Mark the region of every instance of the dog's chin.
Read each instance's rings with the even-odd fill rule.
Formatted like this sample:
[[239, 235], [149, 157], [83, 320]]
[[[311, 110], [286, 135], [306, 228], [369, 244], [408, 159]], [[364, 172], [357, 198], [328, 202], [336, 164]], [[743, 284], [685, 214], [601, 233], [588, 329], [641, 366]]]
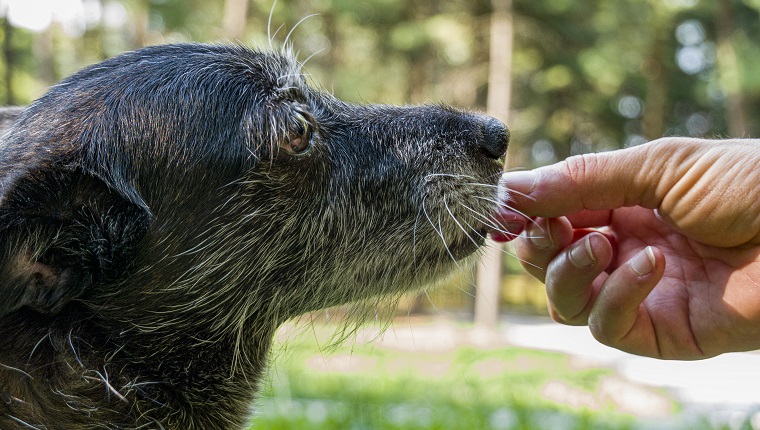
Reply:
[[455, 260], [459, 261], [467, 258], [474, 254], [485, 245], [485, 238], [488, 232], [485, 228], [479, 231], [465, 235], [454, 240], [447, 245], [448, 251]]

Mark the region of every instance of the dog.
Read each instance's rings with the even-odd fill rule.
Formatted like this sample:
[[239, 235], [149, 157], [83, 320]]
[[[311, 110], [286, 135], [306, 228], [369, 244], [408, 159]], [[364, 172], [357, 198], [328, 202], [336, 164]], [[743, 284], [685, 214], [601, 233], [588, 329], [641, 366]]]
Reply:
[[439, 105], [405, 107], [348, 104], [308, 84], [298, 63], [289, 51], [263, 51], [235, 45], [179, 44], [143, 48], [88, 67], [61, 82], [19, 114], [0, 141], [0, 429], [241, 429], [249, 425], [253, 404], [275, 330], [286, 320], [318, 309], [398, 294], [432, 284], [476, 259], [487, 234], [500, 228], [491, 216], [497, 209], [496, 188], [509, 138], [508, 128], [492, 117]]

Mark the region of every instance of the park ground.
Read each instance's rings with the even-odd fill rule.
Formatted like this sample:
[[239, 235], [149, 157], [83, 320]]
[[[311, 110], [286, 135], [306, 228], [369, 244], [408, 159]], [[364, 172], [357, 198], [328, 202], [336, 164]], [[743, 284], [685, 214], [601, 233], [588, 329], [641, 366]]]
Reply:
[[316, 323], [287, 325], [279, 334], [274, 353], [275, 364], [268, 375], [256, 412], [255, 429], [427, 430], [431, 429], [556, 430], [615, 429], [647, 430], [726, 429], [760, 429], [760, 353], [729, 354], [712, 359], [692, 362], [662, 361], [633, 356], [596, 343], [585, 327], [564, 327], [542, 317], [505, 316], [498, 331], [482, 331], [452, 316], [439, 315], [432, 317], [400, 317], [387, 328], [367, 325], [337, 345], [333, 340], [342, 327]]

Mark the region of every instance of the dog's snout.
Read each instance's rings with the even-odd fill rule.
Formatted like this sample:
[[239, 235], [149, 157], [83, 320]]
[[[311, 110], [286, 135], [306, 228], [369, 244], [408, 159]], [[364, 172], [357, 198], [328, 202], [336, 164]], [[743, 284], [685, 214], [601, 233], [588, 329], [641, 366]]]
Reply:
[[509, 141], [509, 132], [506, 126], [500, 121], [494, 118], [487, 118], [482, 127], [482, 139], [479, 143], [480, 148], [484, 154], [494, 159], [499, 159], [505, 155]]

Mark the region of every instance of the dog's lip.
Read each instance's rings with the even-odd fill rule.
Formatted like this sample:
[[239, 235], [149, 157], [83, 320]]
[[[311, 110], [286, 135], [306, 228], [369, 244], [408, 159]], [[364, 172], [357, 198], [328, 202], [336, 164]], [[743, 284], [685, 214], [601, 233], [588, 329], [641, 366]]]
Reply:
[[493, 240], [497, 242], [504, 243], [509, 242], [515, 239], [525, 230], [527, 219], [525, 216], [505, 206], [500, 206], [496, 211], [489, 219], [489, 223], [488, 232]]
[[509, 242], [515, 239], [525, 230], [527, 219], [525, 216], [505, 206], [500, 206], [489, 218], [487, 222], [483, 224], [476, 229], [476, 233], [467, 235], [447, 245], [448, 250], [456, 260], [466, 257], [471, 254], [484, 245], [486, 236], [490, 234], [491, 238], [495, 241], [501, 243]]
[[462, 237], [448, 244], [447, 243], [447, 248], [452, 257], [457, 260], [460, 260], [474, 253], [485, 244], [485, 238], [488, 230], [484, 228], [473, 234], [465, 235]]

